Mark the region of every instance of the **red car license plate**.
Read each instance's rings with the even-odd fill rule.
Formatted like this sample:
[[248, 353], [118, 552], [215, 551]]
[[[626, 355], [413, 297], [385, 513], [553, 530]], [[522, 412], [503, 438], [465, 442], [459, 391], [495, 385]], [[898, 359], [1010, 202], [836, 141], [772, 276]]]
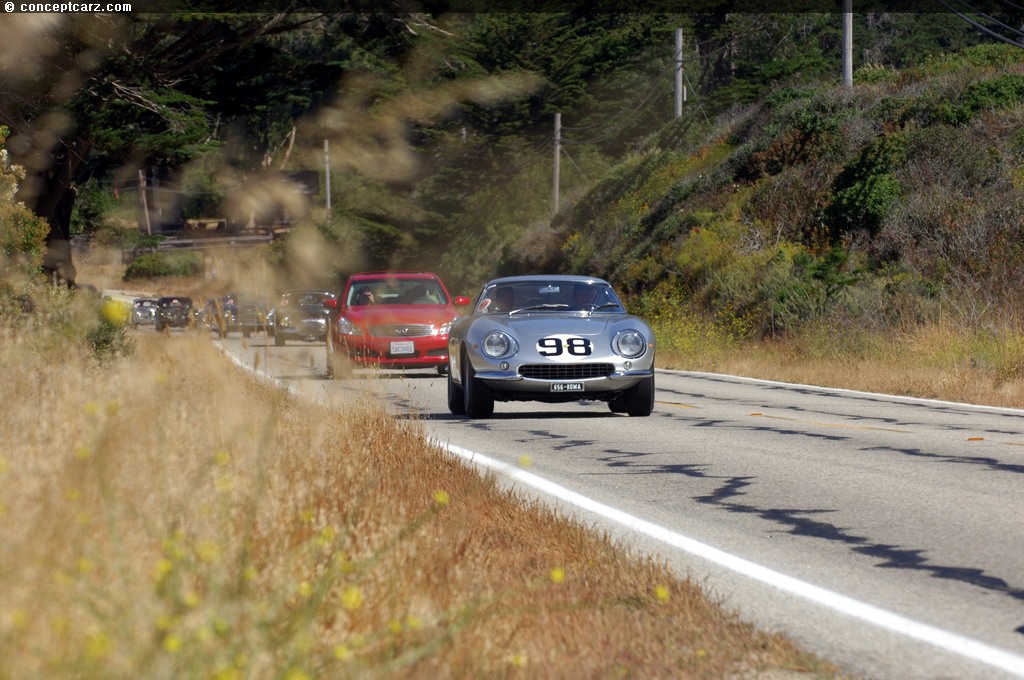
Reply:
[[410, 340], [411, 341], [394, 341], [390, 343], [390, 351], [392, 355], [396, 355], [415, 354], [415, 349], [414, 342]]

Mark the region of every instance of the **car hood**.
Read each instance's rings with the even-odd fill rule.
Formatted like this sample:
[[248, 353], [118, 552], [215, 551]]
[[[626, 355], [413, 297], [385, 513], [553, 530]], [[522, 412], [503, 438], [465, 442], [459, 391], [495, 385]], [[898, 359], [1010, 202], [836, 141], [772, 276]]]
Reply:
[[438, 325], [450, 321], [455, 315], [454, 308], [446, 305], [381, 305], [346, 309], [343, 315], [354, 323], [365, 326], [372, 326], [398, 324], [427, 324]]
[[569, 333], [584, 337], [608, 334], [612, 328], [631, 318], [629, 314], [597, 314], [585, 317], [575, 313], [564, 314], [543, 313], [529, 316], [521, 314], [505, 317], [492, 318], [495, 328], [505, 330], [515, 336], [539, 337], [553, 333]]

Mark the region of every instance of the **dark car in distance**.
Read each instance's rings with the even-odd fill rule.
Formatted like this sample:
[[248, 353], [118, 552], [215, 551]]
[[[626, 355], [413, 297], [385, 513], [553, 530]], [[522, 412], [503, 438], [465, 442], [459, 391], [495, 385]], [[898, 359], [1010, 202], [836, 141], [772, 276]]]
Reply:
[[159, 332], [169, 328], [195, 328], [195, 314], [191, 298], [184, 296], [165, 296], [157, 299], [154, 317], [154, 329]]
[[131, 314], [129, 318], [129, 325], [133, 328], [144, 325], [149, 326], [154, 325], [155, 315], [157, 308], [157, 299], [153, 298], [135, 298], [132, 303], [132, 307]]
[[275, 345], [282, 346], [289, 340], [297, 340], [314, 342], [325, 340], [329, 316], [329, 311], [324, 305], [325, 301], [335, 299], [336, 295], [330, 291], [313, 289], [298, 289], [283, 293], [277, 305], [271, 312], [271, 330], [275, 339]]
[[230, 293], [222, 297], [207, 302], [203, 314], [205, 325], [222, 337], [231, 332], [240, 332], [246, 339], [254, 332], [270, 331], [269, 314], [264, 296], [260, 294], [240, 292], [242, 293]]

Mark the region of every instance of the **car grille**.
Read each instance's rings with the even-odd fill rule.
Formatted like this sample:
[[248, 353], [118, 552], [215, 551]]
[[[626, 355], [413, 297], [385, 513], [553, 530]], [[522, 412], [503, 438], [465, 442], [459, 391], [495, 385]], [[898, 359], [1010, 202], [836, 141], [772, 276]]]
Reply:
[[397, 325], [386, 325], [374, 326], [370, 328], [370, 332], [373, 337], [397, 337], [401, 338], [424, 337], [434, 335], [434, 327], [428, 324], [413, 324]]
[[604, 377], [614, 372], [614, 366], [609, 363], [581, 363], [579, 364], [527, 364], [520, 367], [518, 373], [525, 378], [548, 380], [577, 380]]

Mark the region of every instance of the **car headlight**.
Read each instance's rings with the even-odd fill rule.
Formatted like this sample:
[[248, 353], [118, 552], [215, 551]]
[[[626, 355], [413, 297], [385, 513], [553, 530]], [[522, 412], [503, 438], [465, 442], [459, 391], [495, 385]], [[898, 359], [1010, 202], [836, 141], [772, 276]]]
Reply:
[[628, 330], [618, 333], [613, 340], [612, 347], [613, 351], [621, 356], [628, 358], [635, 358], [641, 356], [646, 350], [646, 340], [642, 334], [634, 330]]
[[454, 318], [440, 325], [437, 332], [438, 335], [448, 335], [450, 332], [451, 326], [454, 320]]
[[519, 351], [515, 340], [505, 333], [498, 331], [487, 333], [480, 345], [483, 352], [488, 356], [494, 358], [509, 356]]
[[343, 335], [362, 335], [360, 328], [345, 317], [339, 317], [337, 324], [339, 332]]

